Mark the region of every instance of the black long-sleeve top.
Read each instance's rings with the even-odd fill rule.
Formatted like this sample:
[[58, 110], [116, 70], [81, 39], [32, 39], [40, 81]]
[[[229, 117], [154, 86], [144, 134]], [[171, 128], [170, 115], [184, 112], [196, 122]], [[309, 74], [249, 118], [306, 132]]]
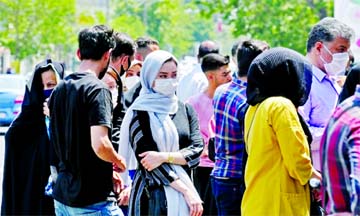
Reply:
[[[149, 200], [148, 196], [145, 192], [149, 191], [145, 188], [157, 187], [169, 184], [178, 178], [177, 175], [173, 169], [168, 163], [164, 163], [155, 169], [149, 172], [140, 163], [141, 158], [137, 155], [147, 151], [159, 151], [151, 133], [149, 117], [148, 113], [144, 111], [134, 111], [133, 119], [130, 124], [130, 136], [131, 144], [136, 156], [139, 166], [133, 180], [129, 208], [129, 215], [141, 215], [146, 214]], [[190, 169], [194, 168], [200, 163], [200, 156], [203, 149], [203, 141], [200, 132], [197, 114], [190, 105], [179, 102], [179, 110], [171, 117], [179, 134], [179, 148], [184, 157], [187, 162], [187, 166], [183, 166], [190, 176]]]

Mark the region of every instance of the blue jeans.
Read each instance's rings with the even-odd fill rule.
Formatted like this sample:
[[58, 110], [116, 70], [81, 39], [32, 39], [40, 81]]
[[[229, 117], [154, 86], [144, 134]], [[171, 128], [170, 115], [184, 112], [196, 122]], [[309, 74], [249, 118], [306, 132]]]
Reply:
[[211, 178], [212, 191], [214, 196], [218, 211], [219, 216], [241, 215], [241, 202], [245, 188], [244, 183], [242, 179], [233, 179], [235, 178], [223, 179], [215, 178], [212, 175]]
[[63, 204], [55, 200], [54, 199], [55, 210], [55, 214], [58, 216], [70, 216], [77, 215], [98, 216], [110, 216], [112, 215], [123, 216], [123, 214], [120, 208], [114, 202], [108, 201], [101, 202], [87, 206], [81, 208], [77, 207], [71, 207]]

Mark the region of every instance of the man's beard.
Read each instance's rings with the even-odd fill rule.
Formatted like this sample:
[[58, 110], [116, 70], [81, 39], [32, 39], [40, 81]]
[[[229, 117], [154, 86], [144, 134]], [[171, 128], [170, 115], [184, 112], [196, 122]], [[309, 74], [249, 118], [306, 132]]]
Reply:
[[105, 66], [101, 72], [99, 72], [98, 77], [100, 80], [104, 77], [107, 71], [110, 61], [110, 58], [106, 66], [106, 68]]

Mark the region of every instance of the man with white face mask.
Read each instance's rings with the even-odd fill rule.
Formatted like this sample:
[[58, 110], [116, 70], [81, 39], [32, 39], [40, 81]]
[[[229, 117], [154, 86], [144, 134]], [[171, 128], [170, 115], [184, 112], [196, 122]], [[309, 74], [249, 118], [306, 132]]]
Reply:
[[351, 39], [353, 38], [354, 32], [350, 27], [339, 21], [334, 18], [327, 17], [315, 24], [309, 34], [307, 45], [307, 54], [306, 56], [312, 65], [312, 71], [313, 75], [312, 80], [312, 84], [309, 97], [306, 103], [301, 107], [299, 107], [299, 111], [308, 124], [313, 137], [311, 145], [313, 163], [316, 169], [320, 171], [319, 143], [324, 131], [324, 129], [331, 115], [335, 108], [341, 88], [336, 81], [338, 75], [345, 72], [349, 58], [348, 52], [350, 47]]

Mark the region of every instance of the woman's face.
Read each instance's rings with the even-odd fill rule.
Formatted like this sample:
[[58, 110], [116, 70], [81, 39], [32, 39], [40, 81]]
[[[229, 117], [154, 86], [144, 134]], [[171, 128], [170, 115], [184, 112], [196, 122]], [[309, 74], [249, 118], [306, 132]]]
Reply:
[[[160, 69], [158, 74], [156, 78], [154, 79], [176, 79], [177, 77], [177, 66], [175, 62], [173, 61], [169, 61], [165, 63], [164, 63]], [[153, 88], [155, 83], [156, 82], [153, 82]]]
[[42, 83], [44, 87], [44, 90], [53, 89], [57, 85], [57, 81], [55, 73], [53, 70], [49, 69], [50, 70], [45, 71], [42, 73], [41, 74]]
[[115, 79], [110, 74], [106, 73], [102, 79], [102, 81], [106, 84], [108, 88], [111, 92], [112, 98], [113, 107], [115, 107], [117, 105], [118, 91], [118, 86]]
[[134, 65], [127, 70], [126, 73], [126, 77], [136, 76], [140, 76], [140, 74], [141, 66], [139, 64], [135, 64], [137, 65]]
[[107, 72], [102, 79], [102, 80], [108, 87], [110, 91], [111, 91], [117, 88], [116, 80], [110, 75]]
[[158, 74], [156, 78], [157, 79], [171, 79], [169, 78], [176, 79], [177, 77], [177, 66], [175, 62], [173, 61], [169, 61], [165, 63], [164, 63], [160, 69]]

